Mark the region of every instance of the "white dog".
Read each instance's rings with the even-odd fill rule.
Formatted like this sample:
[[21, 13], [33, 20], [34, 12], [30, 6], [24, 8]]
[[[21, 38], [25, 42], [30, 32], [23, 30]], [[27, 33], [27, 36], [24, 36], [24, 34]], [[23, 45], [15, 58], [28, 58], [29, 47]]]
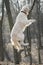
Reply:
[[16, 19], [16, 21], [12, 29], [11, 34], [11, 42], [15, 49], [16, 48], [18, 50], [22, 49], [21, 48], [21, 43], [24, 43], [24, 33], [23, 33], [26, 27], [29, 26], [34, 22], [35, 22], [35, 19], [29, 19], [28, 21], [27, 16], [28, 15], [30, 10], [28, 6], [24, 6], [21, 10]]

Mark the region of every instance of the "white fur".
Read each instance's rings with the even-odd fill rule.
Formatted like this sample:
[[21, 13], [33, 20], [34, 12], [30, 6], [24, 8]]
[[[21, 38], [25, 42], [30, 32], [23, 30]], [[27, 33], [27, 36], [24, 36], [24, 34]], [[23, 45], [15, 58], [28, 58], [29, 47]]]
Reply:
[[[25, 6], [22, 8], [16, 19], [16, 21], [12, 29], [11, 34], [11, 42], [14, 47], [18, 50], [19, 50], [23, 47], [21, 47], [21, 43], [17, 42], [19, 41], [25, 43], [23, 42], [24, 40], [24, 33], [23, 33], [26, 27], [29, 26], [34, 22], [35, 22], [35, 19], [29, 19], [28, 21], [27, 16], [28, 15], [30, 9], [26, 6]], [[27, 14], [26, 14], [22, 12], [21, 11], [25, 11]]]

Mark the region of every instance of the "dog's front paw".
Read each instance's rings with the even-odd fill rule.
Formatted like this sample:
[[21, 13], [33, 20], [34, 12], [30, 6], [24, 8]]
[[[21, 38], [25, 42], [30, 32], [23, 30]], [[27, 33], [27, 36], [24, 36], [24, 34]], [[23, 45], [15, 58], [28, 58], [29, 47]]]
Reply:
[[36, 20], [34, 19], [32, 19], [32, 23], [36, 22]]

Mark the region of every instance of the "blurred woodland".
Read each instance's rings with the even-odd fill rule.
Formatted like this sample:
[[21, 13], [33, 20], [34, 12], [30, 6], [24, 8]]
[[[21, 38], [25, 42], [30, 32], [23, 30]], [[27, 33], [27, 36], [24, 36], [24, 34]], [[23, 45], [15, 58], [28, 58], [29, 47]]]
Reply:
[[[14, 62], [15, 61], [14, 58], [16, 58], [17, 60], [17, 57], [14, 57], [14, 53], [13, 48], [10, 41], [10, 33], [12, 28], [15, 23], [16, 18], [22, 7], [27, 4], [30, 6], [31, 5], [32, 7], [32, 5], [34, 1], [34, 0], [0, 0], [0, 65], [16, 65]], [[38, 64], [42, 65], [41, 64], [43, 65], [43, 0], [35, 0], [34, 7], [33, 8], [30, 14], [27, 18], [29, 19], [32, 18], [36, 19], [37, 22], [33, 23], [31, 26], [27, 27], [25, 31], [24, 32], [25, 37], [24, 42], [28, 42], [29, 44], [28, 49], [27, 51], [27, 47], [28, 46], [24, 47], [24, 51], [22, 52], [21, 53], [22, 60], [21, 60], [21, 64], [19, 65], [40, 65]], [[2, 64], [4, 60], [5, 64]], [[20, 59], [21, 58], [18, 58], [19, 61]], [[9, 61], [9, 64], [8, 63]], [[11, 64], [10, 63], [11, 61]]]

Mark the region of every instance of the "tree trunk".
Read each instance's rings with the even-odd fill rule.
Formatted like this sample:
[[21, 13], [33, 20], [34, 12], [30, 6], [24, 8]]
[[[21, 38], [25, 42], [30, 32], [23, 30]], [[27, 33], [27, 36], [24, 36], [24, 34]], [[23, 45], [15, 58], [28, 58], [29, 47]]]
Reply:
[[2, 17], [0, 21], [0, 61], [3, 61], [4, 59], [4, 49], [3, 44], [2, 33], [2, 25], [4, 14], [4, 1], [2, 1]]
[[4, 59], [4, 52], [3, 45], [2, 34], [2, 21], [0, 21], [0, 61], [3, 61]]
[[12, 29], [13, 25], [13, 21], [10, 9], [10, 5], [9, 0], [4, 0], [7, 12], [9, 23], [10, 27], [10, 31]]
[[41, 37], [40, 26], [40, 0], [38, 0], [37, 3], [38, 7], [37, 5], [37, 10], [38, 18], [37, 17], [38, 22], [37, 24], [38, 30], [38, 52], [39, 60], [39, 64], [41, 64], [41, 58], [40, 53], [41, 41]]

